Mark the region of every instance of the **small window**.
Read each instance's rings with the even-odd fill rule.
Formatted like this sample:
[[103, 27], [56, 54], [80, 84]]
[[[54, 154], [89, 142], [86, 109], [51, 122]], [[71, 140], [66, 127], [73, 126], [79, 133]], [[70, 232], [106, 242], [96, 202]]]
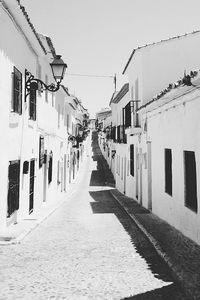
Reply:
[[44, 149], [44, 136], [40, 135], [39, 140], [39, 168], [41, 168], [44, 162], [44, 157], [45, 159], [44, 152], [45, 154]]
[[11, 108], [12, 112], [14, 112], [20, 114], [22, 113], [22, 73], [15, 67], [14, 66], [13, 76], [13, 80], [12, 97]]
[[52, 181], [52, 176], [53, 172], [52, 174], [53, 162], [53, 155], [52, 150], [49, 155], [49, 159], [48, 170], [48, 183], [49, 185]]
[[171, 149], [165, 149], [165, 192], [170, 195], [172, 196], [172, 154]]
[[29, 104], [29, 115], [30, 119], [35, 121], [36, 119], [36, 90], [34, 89], [30, 89]]
[[196, 169], [195, 152], [191, 151], [184, 151], [184, 167], [185, 191], [185, 206], [196, 212], [197, 212], [197, 190], [196, 173]]
[[131, 107], [130, 102], [125, 106], [124, 110], [125, 109], [124, 113], [125, 123], [125, 128], [130, 127], [131, 125]]
[[130, 175], [134, 176], [134, 146], [132, 143], [130, 146]]

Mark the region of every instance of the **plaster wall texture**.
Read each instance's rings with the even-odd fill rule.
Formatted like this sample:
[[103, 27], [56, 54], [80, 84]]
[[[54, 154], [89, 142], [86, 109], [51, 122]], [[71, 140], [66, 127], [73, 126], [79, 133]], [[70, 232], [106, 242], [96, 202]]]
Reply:
[[[200, 143], [200, 125], [199, 121], [200, 97], [199, 91], [196, 90], [178, 99], [149, 111], [147, 114], [148, 122], [148, 134], [152, 144], [152, 209], [154, 213], [174, 226], [186, 235], [200, 244], [200, 239], [199, 224], [200, 220], [199, 215], [199, 209], [197, 213], [186, 207], [185, 202], [184, 163], [183, 151], [195, 151], [197, 182], [197, 192], [198, 206], [199, 208], [200, 190], [199, 184], [200, 176]], [[164, 149], [166, 148], [171, 149], [172, 153], [172, 197], [165, 192], [165, 172]]]
[[[50, 57], [45, 54], [18, 6], [17, 1], [12, 1], [6, 0], [7, 8], [0, 4], [0, 63], [1, 67], [0, 72], [0, 104], [0, 124], [3, 129], [0, 134], [1, 142], [1, 155], [0, 159], [1, 171], [0, 186], [1, 190], [0, 207], [0, 229], [7, 227], [7, 220], [6, 216], [7, 208], [8, 178], [8, 169], [9, 161], [20, 159], [20, 207], [16, 214], [18, 219], [23, 218], [29, 214], [29, 196], [30, 174], [22, 174], [23, 162], [31, 159], [35, 159], [35, 179], [34, 210], [38, 210], [43, 203], [44, 179], [45, 166], [39, 167], [39, 139], [42, 134], [44, 138], [44, 147], [48, 155], [52, 150], [53, 154], [53, 174], [52, 183], [46, 186], [46, 201], [49, 202], [58, 200], [64, 188], [64, 155], [69, 153], [69, 147], [67, 139], [67, 125], [65, 121], [65, 113], [66, 93], [61, 90], [53, 95], [50, 91], [47, 98], [45, 92], [41, 94], [37, 93], [37, 114], [36, 121], [30, 120], [29, 115], [29, 97], [25, 100], [25, 69], [31, 72], [36, 78], [40, 77], [45, 82], [46, 74], [48, 77], [48, 83], [54, 82], [49, 64]], [[11, 112], [12, 86], [12, 74], [14, 65], [22, 74], [22, 114]], [[59, 176], [61, 183], [57, 184], [58, 162], [59, 160]], [[72, 128], [72, 120], [75, 116], [70, 116], [69, 127]], [[71, 109], [68, 113], [73, 114]], [[41, 67], [41, 74], [38, 73]]]

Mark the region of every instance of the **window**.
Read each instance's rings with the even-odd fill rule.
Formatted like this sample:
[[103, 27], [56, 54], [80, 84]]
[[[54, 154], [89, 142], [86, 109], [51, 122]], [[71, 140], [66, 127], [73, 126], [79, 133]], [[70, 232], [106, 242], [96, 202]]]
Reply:
[[125, 107], [124, 117], [125, 119], [125, 128], [126, 128], [131, 126], [131, 108], [130, 101]]
[[36, 90], [34, 89], [30, 89], [29, 104], [29, 115], [30, 119], [35, 121], [36, 119]]
[[52, 180], [52, 174], [53, 160], [53, 155], [52, 150], [49, 155], [49, 159], [48, 170], [48, 183], [50, 184]]
[[130, 146], [130, 175], [134, 176], [134, 146], [132, 143]]
[[39, 140], [39, 168], [41, 168], [44, 162], [44, 136], [40, 135]]
[[184, 167], [185, 191], [185, 206], [196, 212], [197, 212], [197, 192], [196, 173], [196, 169], [195, 152], [191, 151], [184, 151]]
[[21, 114], [22, 112], [22, 75], [20, 71], [15, 67], [14, 66], [13, 77], [13, 88], [11, 108], [12, 112], [17, 112], [15, 113]]
[[171, 149], [165, 149], [165, 192], [170, 195], [172, 196], [172, 154]]
[[14, 160], [16, 161], [10, 161], [10, 163], [8, 169], [8, 188], [7, 207], [7, 217], [10, 217], [19, 207], [19, 192], [20, 174], [20, 161], [18, 160]]
[[117, 128], [117, 143], [120, 143], [120, 125], [118, 125]]
[[116, 126], [113, 126], [111, 129], [111, 139], [114, 141], [112, 142], [116, 142]]

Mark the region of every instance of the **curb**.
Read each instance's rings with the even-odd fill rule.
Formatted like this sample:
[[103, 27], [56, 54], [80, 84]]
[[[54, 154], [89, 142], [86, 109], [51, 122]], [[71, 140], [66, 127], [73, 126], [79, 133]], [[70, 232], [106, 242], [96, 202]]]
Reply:
[[171, 260], [171, 259], [165, 251], [163, 251], [159, 243], [145, 228], [138, 220], [134, 215], [129, 213], [127, 209], [123, 206], [118, 197], [112, 190], [109, 191], [111, 194], [119, 204], [121, 207], [129, 217], [133, 220], [136, 225], [144, 234], [148, 239], [156, 251], [159, 256], [163, 259], [170, 269], [171, 270], [171, 274], [174, 279], [180, 286], [186, 295], [187, 296], [191, 299], [190, 300], [194, 299], [195, 300], [196, 298], [192, 292], [188, 290], [187, 291], [184, 285], [183, 286], [182, 278], [181, 274], [177, 271]]

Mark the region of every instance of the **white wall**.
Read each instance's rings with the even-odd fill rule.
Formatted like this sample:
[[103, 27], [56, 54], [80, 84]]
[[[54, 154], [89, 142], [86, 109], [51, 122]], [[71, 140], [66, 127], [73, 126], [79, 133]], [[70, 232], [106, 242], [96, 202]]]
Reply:
[[[149, 138], [152, 142], [152, 200], [153, 198], [152, 208], [153, 212], [171, 224], [198, 243], [200, 243], [200, 235], [199, 224], [200, 220], [199, 215], [199, 209], [197, 213], [188, 208], [184, 204], [184, 188], [184, 166], [183, 151], [186, 150], [195, 152], [197, 176], [197, 190], [198, 206], [199, 208], [200, 191], [199, 183], [200, 177], [200, 124], [199, 119], [200, 101], [200, 95], [198, 90], [194, 90], [193, 92], [148, 112], [148, 134]], [[164, 149], [169, 147], [172, 151], [172, 197], [165, 192], [165, 174]]]
[[184, 70], [189, 73], [192, 70], [199, 69], [199, 58], [200, 36], [200, 32], [172, 39], [136, 50], [125, 73], [128, 76], [130, 84], [130, 92], [132, 84], [134, 88], [134, 83], [137, 78], [139, 79], [139, 97], [142, 101], [141, 104], [150, 101], [153, 97], [164, 89], [170, 84], [178, 80], [184, 76]]
[[[46, 196], [46, 202], [58, 201], [62, 197], [62, 193], [66, 188], [64, 182], [64, 160], [66, 154], [66, 160], [70, 160], [71, 145], [68, 141], [68, 135], [66, 118], [66, 114], [69, 114], [69, 133], [72, 133], [72, 121], [75, 125], [75, 113], [68, 103], [69, 96], [61, 89], [55, 93], [48, 92], [48, 101], [46, 101], [45, 92], [39, 95], [37, 92], [37, 106], [36, 121], [30, 120], [29, 115], [29, 97], [25, 100], [24, 86], [25, 80], [25, 69], [28, 69], [37, 79], [39, 75], [38, 71], [41, 66], [41, 78], [44, 82], [47, 74], [48, 78], [48, 84], [54, 82], [49, 64], [50, 54], [46, 55], [37, 40], [20, 9], [17, 2], [6, 0], [12, 17], [0, 3], [0, 100], [0, 124], [2, 129], [0, 133], [1, 145], [1, 152], [0, 163], [1, 169], [0, 186], [1, 190], [0, 201], [0, 229], [4, 228], [9, 223], [6, 217], [7, 207], [8, 179], [8, 168], [10, 160], [16, 160], [20, 159], [21, 164], [20, 181], [20, 205], [19, 210], [13, 215], [19, 220], [24, 217], [28, 217], [30, 177], [30, 173], [26, 174], [22, 174], [23, 162], [35, 158], [35, 180], [34, 209], [33, 213], [38, 213], [43, 204], [44, 178], [45, 164], [39, 169], [39, 138], [42, 134], [44, 138], [44, 148], [47, 152], [48, 157], [51, 150], [53, 153], [53, 177], [50, 186], [47, 181]], [[22, 115], [11, 112], [12, 82], [12, 74], [14, 65], [21, 72], [23, 77], [22, 88]], [[57, 169], [58, 161], [60, 166], [59, 175], [61, 181], [58, 185], [57, 178]], [[69, 183], [69, 176], [67, 173], [66, 178], [67, 185]], [[48, 161], [47, 163], [47, 178], [48, 176]], [[66, 172], [70, 172], [68, 166]]]

